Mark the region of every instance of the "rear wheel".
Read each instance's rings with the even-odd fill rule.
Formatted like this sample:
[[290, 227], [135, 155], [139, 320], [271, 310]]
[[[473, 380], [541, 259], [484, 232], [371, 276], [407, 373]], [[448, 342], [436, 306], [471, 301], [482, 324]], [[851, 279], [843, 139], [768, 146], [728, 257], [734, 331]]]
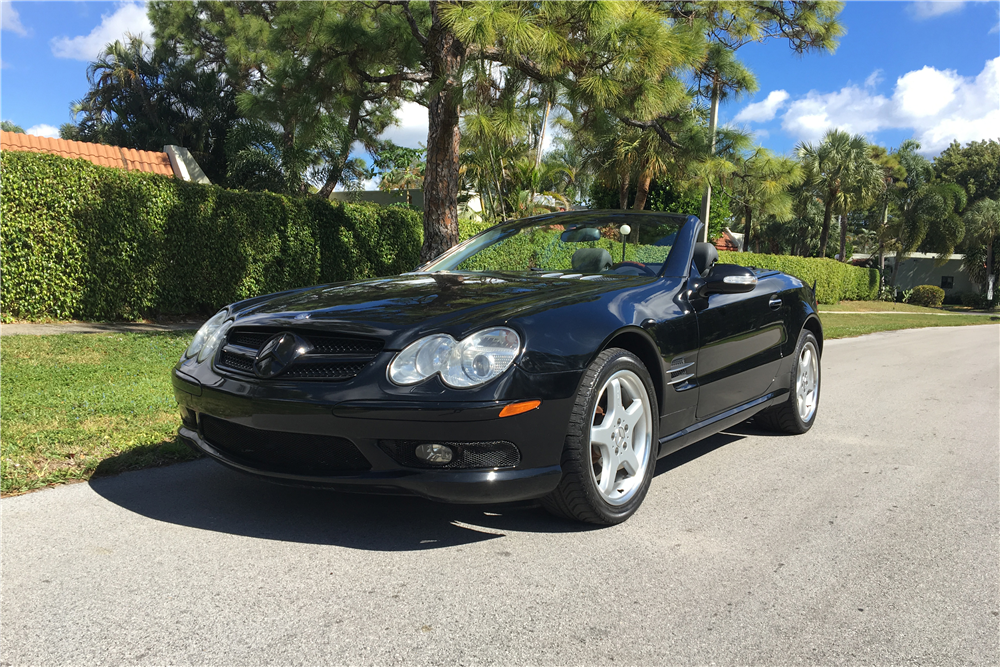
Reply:
[[544, 506], [554, 514], [590, 523], [609, 525], [622, 522], [634, 513], [644, 498], [652, 478], [656, 455], [658, 416], [654, 390], [645, 366], [631, 353], [616, 347], [602, 352], [587, 370], [577, 395], [568, 430], [562, 458], [563, 477], [557, 489], [543, 499]]
[[762, 411], [755, 416], [755, 422], [763, 429], [792, 434], [802, 434], [810, 429], [816, 419], [820, 393], [820, 360], [818, 343], [813, 333], [804, 329], [801, 333], [796, 347], [795, 360], [791, 371], [789, 399], [785, 402]]

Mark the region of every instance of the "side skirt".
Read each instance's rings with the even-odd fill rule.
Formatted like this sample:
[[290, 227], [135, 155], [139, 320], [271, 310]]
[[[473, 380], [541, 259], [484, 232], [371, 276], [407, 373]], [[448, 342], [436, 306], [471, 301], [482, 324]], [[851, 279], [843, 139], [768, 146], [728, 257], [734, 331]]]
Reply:
[[775, 390], [741, 405], [694, 424], [682, 430], [659, 439], [659, 450], [657, 458], [661, 458], [677, 451], [688, 445], [703, 439], [748, 419], [761, 410], [784, 401], [789, 392], [787, 388]]

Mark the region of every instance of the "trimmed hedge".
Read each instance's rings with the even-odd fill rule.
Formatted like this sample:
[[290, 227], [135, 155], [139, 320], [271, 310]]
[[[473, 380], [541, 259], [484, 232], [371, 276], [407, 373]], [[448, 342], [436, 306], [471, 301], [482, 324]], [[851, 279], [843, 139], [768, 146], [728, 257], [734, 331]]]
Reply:
[[818, 303], [831, 304], [844, 300], [873, 300], [877, 297], [880, 281], [879, 270], [857, 267], [828, 258], [809, 258], [794, 256], [774, 255], [720, 251], [720, 262], [765, 269], [776, 269], [798, 278], [811, 287], [815, 280]]
[[0, 155], [0, 222], [3, 319], [75, 318], [93, 320], [131, 319], [164, 314], [181, 315], [211, 312], [223, 304], [262, 294], [315, 284], [389, 275], [411, 270], [418, 264], [422, 237], [420, 213], [401, 207], [380, 207], [373, 204], [339, 204], [317, 199], [297, 199], [270, 193], [243, 192], [183, 182], [167, 177], [96, 166], [86, 160], [72, 160], [45, 154], [4, 151]]
[[[2, 265], [2, 316], [4, 320], [41, 318], [100, 320], [131, 319], [162, 315], [209, 314], [223, 304], [262, 294], [316, 284], [399, 274], [418, 266], [422, 234], [421, 213], [405, 208], [293, 198], [270, 193], [243, 192], [188, 183], [162, 176], [101, 167], [84, 160], [71, 160], [52, 155], [4, 151], [0, 153], [0, 261]], [[811, 285], [816, 279], [819, 302], [873, 299], [878, 291], [878, 272], [823, 259], [721, 252], [721, 261], [785, 271]], [[487, 224], [463, 221], [459, 231], [463, 240], [487, 228]]]

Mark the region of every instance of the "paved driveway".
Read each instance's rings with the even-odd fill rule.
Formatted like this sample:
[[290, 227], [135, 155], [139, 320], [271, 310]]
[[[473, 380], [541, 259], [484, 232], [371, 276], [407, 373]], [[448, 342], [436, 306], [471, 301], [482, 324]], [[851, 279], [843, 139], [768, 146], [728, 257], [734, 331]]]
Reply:
[[820, 420], [806, 437], [777, 437], [741, 427], [662, 460], [646, 504], [632, 520], [615, 528], [588, 530], [554, 520], [532, 505], [457, 508], [413, 499], [355, 497], [278, 487], [237, 475], [205, 460], [5, 499], [2, 505], [2, 660], [4, 665], [83, 664], [668, 664], [997, 664], [1000, 603], [999, 461], [1000, 326], [903, 331], [827, 343]]

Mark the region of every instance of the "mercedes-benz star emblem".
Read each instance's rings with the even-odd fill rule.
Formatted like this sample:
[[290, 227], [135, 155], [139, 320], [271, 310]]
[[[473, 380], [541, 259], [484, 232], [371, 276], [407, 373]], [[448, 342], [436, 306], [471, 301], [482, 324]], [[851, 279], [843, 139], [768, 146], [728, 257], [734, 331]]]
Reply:
[[256, 355], [253, 365], [254, 373], [261, 378], [273, 378], [281, 373], [299, 357], [309, 352], [313, 348], [306, 340], [290, 332], [282, 332], [268, 339]]

